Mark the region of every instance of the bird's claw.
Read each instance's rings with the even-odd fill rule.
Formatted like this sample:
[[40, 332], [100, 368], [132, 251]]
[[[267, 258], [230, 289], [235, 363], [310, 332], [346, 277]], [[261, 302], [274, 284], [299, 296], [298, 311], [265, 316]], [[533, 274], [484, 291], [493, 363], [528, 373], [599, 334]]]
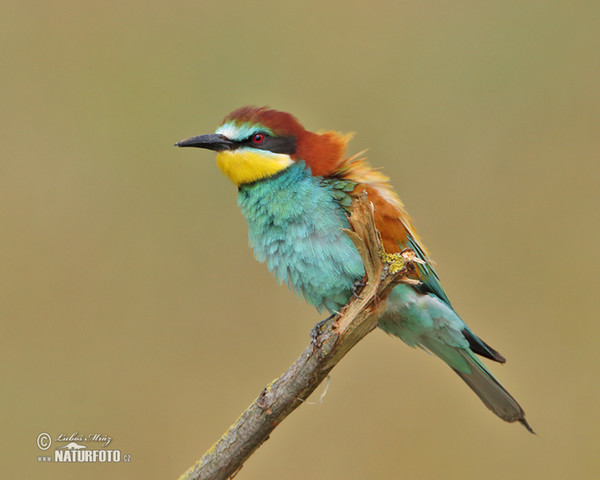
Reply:
[[311, 329], [310, 333], [311, 343], [319, 348], [320, 344], [318, 338], [322, 332], [323, 327], [327, 324], [327, 322], [333, 318], [337, 314], [333, 313], [323, 320], [316, 323], [314, 327]]

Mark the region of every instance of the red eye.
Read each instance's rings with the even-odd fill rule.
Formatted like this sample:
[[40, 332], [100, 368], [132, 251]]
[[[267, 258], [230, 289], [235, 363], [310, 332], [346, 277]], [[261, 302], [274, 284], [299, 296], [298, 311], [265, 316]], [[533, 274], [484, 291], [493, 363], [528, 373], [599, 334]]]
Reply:
[[253, 143], [259, 144], [263, 142], [264, 138], [264, 135], [260, 133], [256, 133], [258, 134], [253, 135], [252, 139]]

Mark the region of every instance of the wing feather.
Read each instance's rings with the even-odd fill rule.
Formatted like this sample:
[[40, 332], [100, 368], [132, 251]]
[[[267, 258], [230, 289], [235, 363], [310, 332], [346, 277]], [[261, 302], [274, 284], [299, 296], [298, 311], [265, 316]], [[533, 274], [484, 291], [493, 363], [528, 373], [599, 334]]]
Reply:
[[354, 198], [366, 191], [369, 199], [374, 204], [375, 222], [377, 227], [381, 234], [383, 245], [387, 253], [397, 253], [408, 247], [414, 250], [417, 256], [426, 262], [417, 268], [417, 278], [423, 284], [419, 287], [420, 291], [433, 293], [449, 305], [451, 305], [449, 300], [440, 283], [427, 250], [413, 227], [411, 220], [401, 201], [390, 185], [388, 177], [379, 171], [374, 169], [364, 158], [360, 158], [362, 152], [345, 160], [334, 174], [338, 179], [352, 182], [356, 185], [349, 195]]

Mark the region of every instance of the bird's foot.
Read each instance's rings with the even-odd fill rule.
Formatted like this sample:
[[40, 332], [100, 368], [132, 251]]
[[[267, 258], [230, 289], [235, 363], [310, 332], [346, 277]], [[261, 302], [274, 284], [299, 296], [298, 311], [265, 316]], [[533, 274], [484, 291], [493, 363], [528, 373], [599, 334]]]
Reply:
[[334, 313], [329, 316], [323, 320], [316, 323], [314, 327], [312, 328], [310, 333], [311, 343], [317, 347], [321, 346], [320, 341], [319, 343], [318, 338], [322, 332], [323, 327], [333, 318], [335, 317], [336, 313]]
[[366, 283], [361, 280], [356, 280], [353, 285], [351, 291], [353, 296], [358, 299], [360, 300], [361, 298], [358, 294], [361, 290], [366, 284]]

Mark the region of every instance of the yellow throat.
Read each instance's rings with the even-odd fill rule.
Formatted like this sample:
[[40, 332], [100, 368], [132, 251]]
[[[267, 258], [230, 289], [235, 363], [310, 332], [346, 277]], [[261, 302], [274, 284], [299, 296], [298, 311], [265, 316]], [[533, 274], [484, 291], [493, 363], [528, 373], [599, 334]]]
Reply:
[[238, 186], [256, 181], [273, 175], [284, 169], [294, 162], [287, 154], [277, 154], [267, 151], [263, 151], [255, 149], [243, 149], [221, 151], [217, 155], [217, 164], [224, 174], [227, 176]]

